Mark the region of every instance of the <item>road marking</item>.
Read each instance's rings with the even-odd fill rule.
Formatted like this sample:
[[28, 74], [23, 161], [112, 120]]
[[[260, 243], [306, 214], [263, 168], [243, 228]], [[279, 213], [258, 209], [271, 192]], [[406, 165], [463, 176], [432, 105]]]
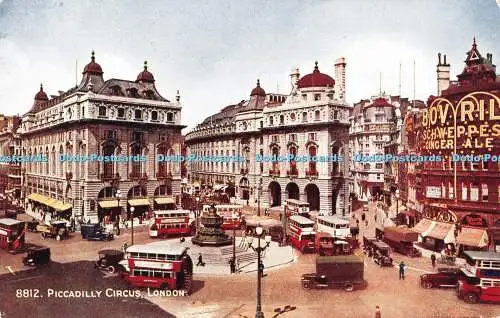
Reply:
[[14, 271], [12, 270], [11, 266], [5, 266], [9, 271], [11, 274], [15, 276], [16, 275]]

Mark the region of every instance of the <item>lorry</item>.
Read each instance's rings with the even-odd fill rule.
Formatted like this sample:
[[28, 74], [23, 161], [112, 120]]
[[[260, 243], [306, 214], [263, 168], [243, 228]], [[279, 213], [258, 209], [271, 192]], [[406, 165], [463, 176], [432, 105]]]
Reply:
[[303, 274], [301, 280], [301, 284], [304, 289], [310, 289], [314, 288], [318, 289], [335, 288], [341, 288], [347, 291], [353, 291], [356, 285], [361, 285], [364, 281], [364, 263], [361, 257], [354, 255], [341, 255], [337, 256], [318, 256], [316, 259], [316, 273]]
[[394, 251], [407, 256], [412, 257], [420, 257], [421, 253], [418, 249], [413, 246], [413, 242], [418, 241], [418, 233], [411, 230], [405, 227], [397, 227], [384, 227], [383, 232], [382, 238], [384, 242], [390, 246]]

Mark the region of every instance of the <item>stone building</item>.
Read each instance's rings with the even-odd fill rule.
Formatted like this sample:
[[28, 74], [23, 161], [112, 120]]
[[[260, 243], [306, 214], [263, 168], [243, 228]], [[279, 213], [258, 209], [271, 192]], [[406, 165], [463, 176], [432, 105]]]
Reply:
[[20, 137], [17, 131], [19, 127], [21, 120], [20, 116], [8, 116], [0, 115], [0, 196], [0, 209], [6, 206], [8, 202], [12, 202], [19, 203], [21, 186], [20, 163], [8, 160], [20, 154]]
[[[350, 108], [345, 101], [345, 59], [338, 59], [335, 65], [336, 77], [341, 81], [337, 84], [334, 79], [328, 75], [320, 72], [317, 62], [311, 73], [301, 77], [298, 68], [293, 68], [290, 75], [292, 87], [290, 95], [267, 94], [258, 81], [256, 87], [251, 91], [249, 99], [226, 107], [220, 112], [206, 119], [185, 137], [188, 153], [197, 156], [234, 156], [241, 160], [223, 163], [211, 162], [190, 162], [189, 177], [192, 182], [227, 184], [236, 198], [253, 204], [259, 200], [263, 206], [282, 206], [286, 198], [308, 201], [311, 209], [326, 213], [349, 214], [349, 195], [347, 177], [349, 112]], [[317, 162], [306, 158], [316, 158]]]
[[[32, 156], [32, 160], [22, 164], [23, 197], [30, 208], [37, 207], [53, 212], [64, 212], [65, 216], [73, 215], [85, 219], [101, 220], [107, 215], [113, 217], [124, 209], [128, 212], [133, 205], [136, 215], [142, 214], [163, 197], [180, 195], [180, 164], [176, 162], [161, 162], [156, 160], [159, 155], [181, 154], [181, 106], [179, 93], [172, 102], [161, 95], [155, 86], [155, 78], [144, 62], [144, 68], [138, 75], [135, 81], [113, 78], [104, 80], [102, 67], [97, 63], [92, 51], [91, 62], [85, 66], [81, 82], [76, 86], [49, 99], [42, 86], [36, 95], [31, 110], [23, 116], [20, 131], [22, 140], [21, 153], [26, 156]], [[119, 201], [116, 193], [122, 194]]]

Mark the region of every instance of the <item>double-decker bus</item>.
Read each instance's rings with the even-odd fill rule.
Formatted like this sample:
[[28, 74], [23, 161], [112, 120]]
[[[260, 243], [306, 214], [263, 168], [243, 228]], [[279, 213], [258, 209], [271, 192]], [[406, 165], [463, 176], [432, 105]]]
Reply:
[[[242, 213], [243, 205], [215, 205], [216, 211], [219, 216], [223, 217], [223, 223], [221, 226], [222, 229], [234, 229], [234, 228], [238, 229], [241, 227], [242, 219]], [[209, 212], [210, 205], [203, 205], [203, 213], [205, 214]]]
[[192, 229], [190, 226], [190, 210], [158, 210], [153, 212], [152, 223], [150, 227], [149, 232], [150, 237], [158, 237], [172, 235], [189, 235], [192, 233]]
[[287, 199], [285, 202], [285, 212], [286, 216], [297, 215], [306, 216], [304, 217], [309, 217], [309, 213], [310, 211], [308, 202], [306, 202], [294, 199]]
[[500, 303], [500, 253], [481, 251], [464, 251], [466, 264], [461, 270], [467, 277], [459, 280], [457, 287], [457, 296], [466, 302], [471, 303], [475, 303], [481, 301], [487, 301]]
[[333, 241], [341, 240], [343, 241], [347, 241], [352, 249], [357, 248], [358, 244], [357, 240], [352, 236], [351, 232], [350, 223], [348, 220], [341, 218], [337, 216], [319, 216], [316, 218], [315, 231], [323, 233], [328, 233], [332, 237]]
[[157, 288], [167, 290], [183, 290], [188, 294], [191, 292], [193, 265], [191, 258], [187, 253], [188, 247], [174, 245], [165, 241], [146, 244], [129, 246], [126, 250], [125, 259], [119, 263], [124, 267], [125, 271], [122, 275], [125, 280], [130, 284], [137, 287], [146, 287]]
[[0, 221], [0, 248], [11, 250], [15, 250], [20, 249], [24, 246], [25, 240], [25, 222], [9, 218], [2, 218]]
[[287, 237], [292, 246], [298, 249], [302, 252], [314, 252], [315, 248], [315, 233], [313, 229], [314, 225], [313, 221], [309, 219], [299, 215], [293, 215], [288, 218], [287, 222], [288, 226], [287, 231]]

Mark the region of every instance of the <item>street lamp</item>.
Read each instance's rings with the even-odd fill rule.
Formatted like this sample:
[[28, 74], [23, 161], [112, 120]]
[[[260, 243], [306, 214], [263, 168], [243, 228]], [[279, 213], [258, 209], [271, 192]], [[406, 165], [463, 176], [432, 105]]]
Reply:
[[262, 190], [262, 178], [260, 178], [258, 187], [257, 191], [258, 189], [258, 207], [257, 216], [260, 216], [260, 198]]
[[395, 190], [396, 206], [396, 217], [398, 217], [399, 213], [399, 202], [400, 190], [398, 189]]
[[[256, 237], [250, 236], [247, 237], [247, 242], [249, 247], [256, 252], [258, 257], [257, 260], [257, 264], [258, 268], [257, 273], [257, 301], [256, 314], [256, 318], [265, 318], [261, 308], [261, 255], [266, 249], [270, 245], [271, 239], [270, 235], [265, 235], [265, 240], [266, 244], [262, 248], [260, 242], [263, 232], [263, 227], [259, 224], [256, 228], [255, 233], [256, 231]], [[252, 246], [255, 237], [257, 240], [257, 246], [256, 248]]]
[[236, 243], [236, 226], [235, 226], [237, 219], [236, 215], [233, 214], [232, 218], [233, 222], [233, 254], [232, 261], [234, 265], [232, 266], [236, 266]]
[[131, 216], [131, 240], [133, 246], [134, 243], [134, 214], [135, 208], [133, 206], [130, 208]]
[[198, 234], [199, 224], [199, 217], [200, 211], [199, 207], [200, 197], [198, 196], [196, 196], [195, 201], [196, 201], [196, 205], [194, 213], [195, 213], [196, 221], [196, 235]]
[[117, 220], [117, 227], [116, 231], [117, 235], [120, 235], [120, 227], [119, 229], [120, 224], [119, 220], [120, 220], [121, 211], [120, 207], [121, 191], [118, 189], [115, 194], [115, 196], [117, 199], [118, 211], [118, 215], [116, 216]]

